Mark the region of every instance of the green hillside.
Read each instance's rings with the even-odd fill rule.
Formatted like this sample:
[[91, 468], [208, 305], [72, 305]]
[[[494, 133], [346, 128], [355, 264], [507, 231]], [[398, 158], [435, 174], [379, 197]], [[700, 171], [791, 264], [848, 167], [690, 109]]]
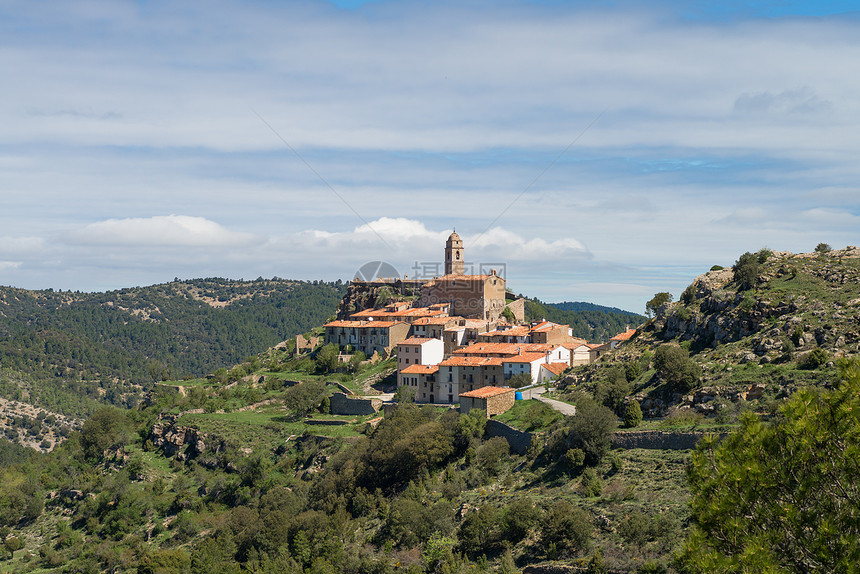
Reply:
[[88, 406], [69, 402], [78, 396], [129, 407], [140, 398], [139, 388], [166, 379], [204, 375], [220, 367], [237, 363], [298, 333], [306, 332], [332, 315], [345, 288], [342, 284], [280, 280], [233, 281], [224, 279], [201, 279], [101, 293], [34, 291], [0, 287], [0, 391], [13, 398], [40, 397], [42, 404], [68, 413]]
[[[290, 343], [217, 368], [213, 377], [164, 381], [132, 409], [101, 408], [64, 442], [47, 454], [0, 442], [0, 556], [3, 572], [126, 572], [172, 574], [242, 573], [321, 574], [580, 572], [851, 572], [860, 554], [860, 523], [855, 519], [860, 483], [860, 366], [856, 320], [860, 299], [860, 252], [845, 250], [797, 255], [765, 251], [740, 257], [734, 269], [716, 269], [697, 278], [677, 302], [662, 305], [631, 339], [592, 364], [571, 368], [553, 384], [552, 398], [577, 405], [576, 416], [564, 416], [538, 400], [519, 401], [499, 419], [531, 436], [531, 445], [517, 454], [505, 438], [490, 435], [484, 416], [412, 403], [361, 416], [331, 414], [332, 395], [345, 387], [369, 396], [393, 390], [395, 361], [339, 363], [333, 344], [298, 356]], [[16, 418], [31, 440], [52, 438], [44, 412]], [[672, 440], [702, 437], [698, 450], [675, 450]], [[190, 299], [218, 299], [197, 293]]]

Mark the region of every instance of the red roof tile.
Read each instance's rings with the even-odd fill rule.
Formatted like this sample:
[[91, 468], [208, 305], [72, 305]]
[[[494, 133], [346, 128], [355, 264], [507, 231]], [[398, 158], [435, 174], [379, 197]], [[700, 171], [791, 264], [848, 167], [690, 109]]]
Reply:
[[503, 388], [502, 387], [486, 386], [475, 390], [463, 393], [460, 393], [460, 397], [475, 398], [488, 398], [508, 393], [514, 393], [515, 389], [507, 387]]
[[531, 363], [538, 360], [546, 360], [546, 354], [538, 352], [536, 353], [527, 353], [529, 352], [516, 355], [514, 355], [502, 358], [503, 363]]
[[567, 363], [548, 363], [541, 366], [546, 369], [555, 375], [558, 375], [570, 367]]
[[625, 341], [629, 339], [636, 333], [636, 329], [630, 329], [614, 336], [609, 340], [613, 341]]
[[400, 370], [400, 373], [407, 374], [432, 374], [438, 372], [439, 366], [437, 365], [427, 365], [413, 364], [415, 365], [410, 365]]
[[442, 341], [440, 339], [420, 337], [411, 337], [397, 344], [399, 345], [421, 345], [428, 342], [437, 340]]

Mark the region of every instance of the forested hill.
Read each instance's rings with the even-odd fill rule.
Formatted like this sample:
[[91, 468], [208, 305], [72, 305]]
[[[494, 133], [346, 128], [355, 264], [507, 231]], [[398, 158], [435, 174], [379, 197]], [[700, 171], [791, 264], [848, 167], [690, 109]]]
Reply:
[[564, 311], [594, 311], [606, 313], [614, 313], [623, 314], [638, 318], [644, 319], [644, 317], [635, 313], [614, 307], [609, 307], [587, 302], [579, 302], [563, 301], [565, 302], [553, 303], [545, 303], [549, 306]]
[[533, 320], [546, 319], [557, 323], [570, 325], [575, 336], [586, 339], [591, 342], [598, 342], [605, 341], [616, 334], [624, 331], [629, 327], [635, 327], [646, 321], [645, 317], [628, 311], [589, 303], [578, 302], [544, 303], [537, 299], [526, 299], [526, 320]]
[[65, 292], [49, 290], [32, 291], [0, 286], [0, 365], [5, 373], [16, 372], [38, 380], [54, 380], [57, 384], [86, 387], [77, 391], [88, 393], [101, 382], [145, 383], [188, 375], [203, 375], [217, 368], [232, 365], [277, 343], [321, 324], [333, 313], [346, 287], [342, 283], [306, 282], [276, 279], [248, 281], [208, 278], [100, 293]]

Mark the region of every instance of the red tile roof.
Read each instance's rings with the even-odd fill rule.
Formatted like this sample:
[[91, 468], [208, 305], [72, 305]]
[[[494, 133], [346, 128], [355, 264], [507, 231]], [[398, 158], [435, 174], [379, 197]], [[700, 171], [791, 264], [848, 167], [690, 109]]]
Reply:
[[362, 321], [353, 321], [337, 320], [325, 324], [324, 327], [358, 327], [366, 323]]
[[629, 329], [622, 333], [618, 334], [614, 336], [609, 340], [613, 341], [625, 341], [629, 339], [636, 333], [636, 329]]
[[425, 343], [439, 339], [420, 337], [411, 337], [397, 344], [399, 345], [421, 345]]
[[400, 373], [407, 374], [432, 374], [438, 372], [439, 366], [437, 365], [427, 365], [413, 364], [415, 365], [410, 365], [400, 370]]
[[475, 390], [463, 393], [460, 393], [460, 397], [475, 398], [488, 398], [507, 393], [514, 393], [515, 389], [507, 387], [506, 388], [490, 386], [486, 386]]
[[549, 331], [560, 328], [569, 328], [569, 325], [563, 325], [559, 324], [549, 321], [542, 321], [530, 329], [533, 331]]
[[460, 355], [479, 355], [494, 354], [515, 355], [521, 352], [540, 352], [544, 353], [552, 350], [557, 346], [547, 343], [542, 343], [538, 344], [530, 343], [475, 343], [459, 349], [455, 350], [454, 353]]
[[456, 316], [452, 317], [446, 316], [432, 316], [430, 317], [422, 317], [414, 321], [412, 325], [445, 325], [453, 321], [457, 321], [462, 318]]
[[494, 358], [471, 356], [453, 356], [439, 363], [439, 367], [446, 366], [497, 366], [502, 364], [502, 359]]
[[570, 367], [567, 363], [548, 363], [541, 366], [546, 369], [555, 375], [558, 375]]
[[434, 316], [443, 316], [447, 314], [445, 311], [423, 307], [419, 308], [412, 308], [396, 311], [389, 311], [384, 308], [367, 309], [351, 314], [350, 317], [361, 318], [371, 317], [394, 318], [414, 318]]
[[378, 327], [387, 328], [393, 326], [397, 324], [407, 324], [403, 321], [391, 320], [393, 321], [371, 321], [364, 324], [361, 328], [369, 328]]
[[538, 352], [532, 353], [527, 352], [517, 355], [513, 355], [506, 357], [502, 358], [502, 363], [531, 363], [538, 360], [546, 360], [546, 354]]

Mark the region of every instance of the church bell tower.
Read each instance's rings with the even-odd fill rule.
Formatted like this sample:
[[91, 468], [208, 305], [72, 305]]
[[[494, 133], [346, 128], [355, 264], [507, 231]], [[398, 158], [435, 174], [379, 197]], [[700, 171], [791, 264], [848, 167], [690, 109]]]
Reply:
[[454, 231], [449, 237], [446, 242], [445, 251], [445, 275], [463, 275], [465, 267], [464, 265], [463, 242], [459, 235]]

